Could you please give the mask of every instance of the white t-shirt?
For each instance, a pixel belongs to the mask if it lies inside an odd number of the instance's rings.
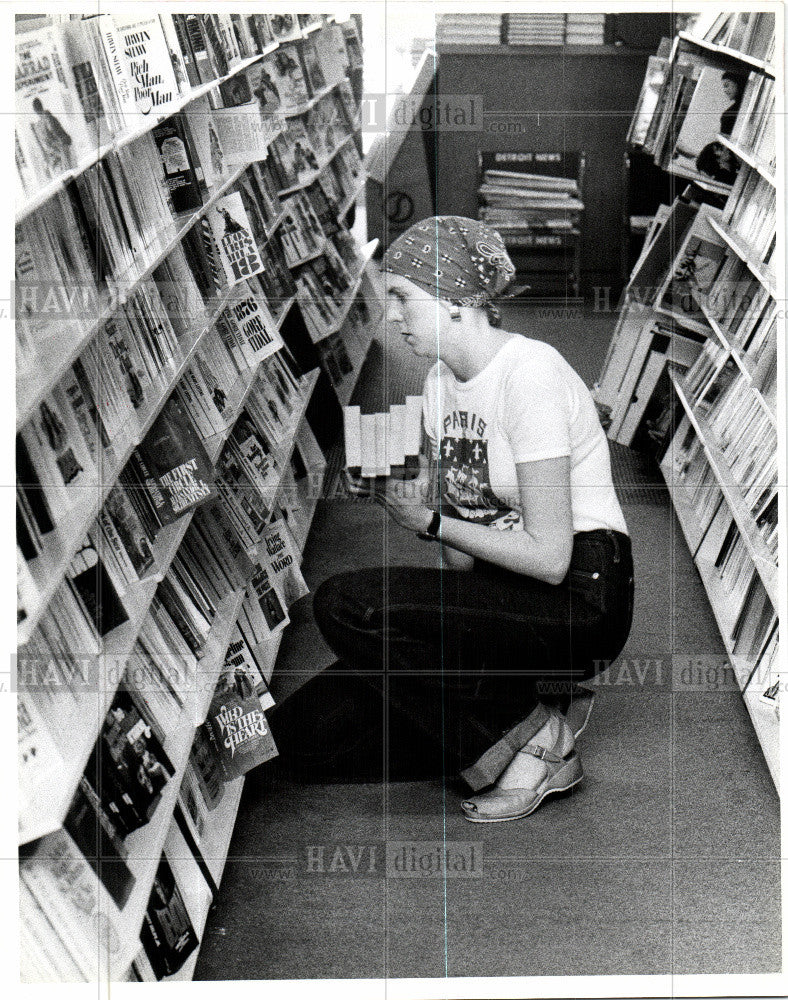
[[[467,382],[458,381],[448,366],[439,361],[428,372],[424,390],[424,425],[435,455],[439,457],[443,499],[453,505],[461,518],[498,528],[522,530],[520,493],[514,464],[564,456],[570,457],[570,483],[574,532],[606,528],[628,532],[612,481],[608,444],[588,388],[553,346],[517,335],[505,343],[485,369]]]

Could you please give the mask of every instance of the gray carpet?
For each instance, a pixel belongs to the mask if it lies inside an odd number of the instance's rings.
[[[780,968],[779,802],[741,697],[729,684],[716,691],[711,674],[704,690],[691,689],[686,671],[693,657],[707,668],[722,661],[724,651],[708,602],[654,466],[642,457],[615,447],[612,464],[633,541],[637,590],[633,630],[618,663],[597,679],[597,706],[580,744],[587,778],[573,794],[553,799],[525,821],[487,826],[468,825],[459,812],[460,787],[431,782],[372,785],[295,786],[260,767],[247,782],[221,890],[205,932],[195,978],[209,980],[253,979],[777,972]],[[312,588],[333,572],[358,565],[422,563],[437,554],[385,519],[379,508],[360,501],[335,499],[321,503],[306,552],[305,573]],[[612,327],[610,316],[574,316],[557,323],[515,304],[504,325],[553,342],[589,383],[598,375]],[[385,874],[385,846],[400,842],[474,842],[480,871],[472,877],[404,878]],[[294,608],[272,688],[279,701],[332,659],[312,621],[308,597]],[[411,370],[394,389],[406,393],[417,377]],[[377,363],[391,357],[394,346],[381,344]],[[375,405],[375,372],[365,378]]]

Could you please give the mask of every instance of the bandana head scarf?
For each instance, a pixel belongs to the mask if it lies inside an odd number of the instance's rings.
[[[491,300],[502,295],[514,276],[515,270],[499,234],[482,222],[463,217],[443,216],[426,219],[414,225],[392,243],[383,259],[383,270],[411,280],[434,296],[460,306],[482,306],[487,308],[491,321],[497,321],[500,315]]]

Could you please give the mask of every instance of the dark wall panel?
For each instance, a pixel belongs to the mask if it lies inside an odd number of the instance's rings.
[[[608,48],[569,54],[564,50],[519,53],[501,49],[453,51],[449,47],[439,55],[438,92],[445,95],[478,94],[483,98],[484,130],[475,132],[440,130],[437,136],[436,188],[438,213],[477,216],[477,150],[522,150],[581,149],[586,151],[585,204],[581,250],[581,271],[585,289],[599,283],[617,284],[624,276],[626,225],[625,139],[645,72],[649,52]]]

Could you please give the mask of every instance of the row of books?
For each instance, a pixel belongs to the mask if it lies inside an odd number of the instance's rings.
[[[650,398],[645,389],[655,390],[669,355],[674,362],[682,361],[684,367],[689,367],[696,358],[705,336],[687,328],[690,319],[704,319],[692,294],[686,295],[687,286],[677,286],[676,248],[685,246],[698,215],[698,204],[677,197],[671,206],[659,206],[649,226],[641,253],[633,269],[600,378],[594,388],[595,402],[609,418],[608,432],[612,439],[628,445],[632,444]],[[656,351],[651,350],[656,339],[661,349]],[[689,319],[685,320],[680,314],[685,311]],[[667,307],[666,297],[671,301],[671,308]]]
[[[294,269],[294,274],[300,308],[312,340],[317,343],[324,337],[336,331],[348,313],[353,302],[357,300],[357,292],[364,265],[363,260],[357,256],[354,246],[348,242],[340,240],[337,244],[327,241],[319,255]]]
[[[119,211],[98,210],[86,216],[84,201],[71,198],[79,185],[75,182],[17,228],[16,257],[17,341],[21,349],[21,366],[35,366],[36,349],[65,327],[74,327],[74,340],[95,330],[96,318],[111,310],[118,298],[126,298],[144,283],[156,304],[161,296],[168,305],[174,297],[176,304],[167,310],[169,324],[178,320],[182,328],[193,329],[194,321],[204,320],[203,303],[261,270],[260,249],[250,231],[251,224],[245,208],[266,204],[267,171],[254,164],[225,196],[214,201],[211,211],[188,229],[160,260],[158,250],[149,254],[137,252],[142,245],[132,235],[128,216]],[[147,295],[141,293],[125,311],[133,323]],[[268,235],[258,227],[255,238]],[[251,216],[258,222],[258,210],[254,209]],[[104,171],[104,161],[94,169]],[[148,198],[155,205],[155,191]]]
[[[341,329],[322,337],[317,344],[322,366],[327,373],[332,384],[337,391],[346,384],[349,376],[356,370],[355,365],[365,353],[363,347],[366,336],[366,331],[370,328],[372,313],[366,298],[367,293],[362,285],[342,324]],[[358,345],[362,347],[360,351]]]
[[[763,490],[773,484],[776,488],[778,445],[777,429],[758,397],[747,391],[745,382],[742,377],[734,380],[710,408],[708,414],[710,425],[721,451],[726,455],[731,472],[743,491],[744,499],[752,506]]]
[[[682,177],[711,181],[723,186],[732,185],[740,163],[729,148],[718,141],[719,135],[730,136],[737,123],[743,94],[747,86],[748,72],[746,67],[735,71],[728,69],[679,43],[675,45],[667,66],[654,61],[649,68],[652,76],[644,81],[643,91],[653,92],[655,77],[662,80],[652,114],[643,136],[643,150],[652,156],[658,165]],[[642,107],[651,101],[644,92]]]
[[[213,117],[195,106],[189,113],[169,118],[134,144],[108,156],[74,180],[16,228],[16,312],[20,370],[33,371],[37,363],[37,347],[57,333],[61,337],[64,324],[76,341],[82,329],[88,332],[113,296],[124,296],[160,259],[161,251],[177,239],[175,214],[199,210],[209,192],[207,163],[216,161],[216,145],[206,135]],[[173,288],[188,280],[188,266],[206,297],[262,270],[265,262],[254,261],[281,211],[276,192],[284,183],[274,164],[254,162],[222,199],[214,199],[210,211],[180,237],[187,254],[180,256],[177,244],[168,255],[165,262],[179,273]],[[347,149],[342,149],[320,184],[336,215],[349,193],[356,190],[361,167],[357,151],[346,135]],[[243,151],[246,161],[266,155],[267,138],[256,149]],[[290,298],[294,289],[274,289],[274,297]],[[152,274],[163,282],[161,262]],[[192,125],[206,140],[198,144]]]
[[[671,371],[671,382],[656,382],[653,399],[644,412],[647,435],[640,428],[635,440],[642,445],[660,431],[661,467],[674,496],[677,512],[773,774],[776,768],[767,716],[759,714],[747,689],[757,665],[760,691],[774,688],[769,675],[776,662],[777,446],[775,407],[777,313],[774,298],[760,276],[774,227],[774,187],[745,161],[739,163],[729,145],[770,164],[774,108],[768,72],[759,72],[750,60],[714,54],[715,45],[768,57],[768,48],[755,41],[759,31],[774,35],[774,14],[713,12],[699,14],[688,35],[665,45],[651,58],[628,141],[645,149],[662,166],[701,183],[692,185],[670,206],[659,207],[628,286],[627,299],[597,392],[601,401],[612,408],[611,434],[637,406],[642,393],[636,373],[644,357],[653,357],[655,317],[663,315],[668,358],[675,354],[678,339],[696,338],[696,352],[683,377]],[[647,420],[661,406],[661,416]]]
[[[356,32],[324,27],[243,67],[238,61],[262,52],[256,37],[270,20],[293,32],[322,23],[322,16],[279,14],[268,17],[184,15],[209,49],[220,86],[194,101],[185,92],[169,106],[180,109],[127,145],[119,143],[83,172],[72,166],[61,190],[19,224],[22,232],[32,220],[47,261],[31,246],[23,263],[31,288],[55,274],[58,288],[83,288],[50,323],[31,299],[25,328],[33,371],[68,319],[76,328],[60,374],[18,429],[21,619],[29,619],[20,658],[20,777],[22,817],[32,816],[38,797],[77,786],[72,803],[53,806],[49,832],[27,850],[23,878],[23,967],[27,980],[122,979],[134,954],[136,978],[165,979],[177,973],[198,945],[202,916],[192,905],[198,879],[184,878],[187,848],[176,840],[181,818],[199,847],[226,784],[276,753],[263,713],[272,703],[266,685],[291,605],[308,591],[298,566],[327,463],[305,417],[308,387],[282,340],[301,322],[282,323],[299,275],[310,274],[314,296],[333,294],[331,309],[361,278],[362,260],[338,218],[358,189],[357,100],[344,78],[361,64]],[[307,134],[323,168],[292,197],[280,198],[284,184],[276,157],[267,155],[277,117]],[[76,31],[85,22],[55,17],[39,31]],[[350,328],[370,317],[362,295],[344,320]],[[127,932],[150,894],[139,941]],[[152,867],[168,824],[170,831],[152,886]],[[338,331],[328,345],[339,359],[345,346]],[[168,814],[177,786],[177,825]],[[77,219],[64,228],[59,217],[67,211]],[[199,84],[192,76],[184,60],[186,86]]]
[[[502,15],[493,13],[451,13],[439,15],[436,19],[435,31],[437,43],[445,44],[497,44],[501,43]]]
[[[473,13],[452,13],[438,15],[436,22],[436,40],[442,44],[463,44],[555,45],[603,45],[605,40],[605,14],[585,13],[554,14],[546,13],[522,13],[488,14],[477,12]]]
[[[723,224],[733,232],[756,257],[757,265],[770,265],[776,249],[776,189],[771,182],[754,171],[744,171],[731,192],[722,217]]]
[[[16,162],[21,189],[29,196],[40,185],[80,167],[114,136],[136,131],[151,113],[160,116],[184,104],[193,88],[225,77],[245,59],[262,54],[271,43],[300,35],[295,15],[286,15],[296,28],[277,35],[272,28],[278,16],[214,14],[200,15],[166,14],[130,15],[100,14],[27,31],[18,36],[16,48]],[[305,102],[325,87],[327,77],[338,81],[351,66],[340,25],[327,25],[323,30],[278,49],[226,81],[219,87],[224,106],[263,118],[275,111]]]
[[[773,59],[775,48],[775,14],[771,12],[727,12],[722,14],[710,11],[697,15],[696,21],[691,27],[692,34],[713,44],[725,47],[768,62]]]
[[[256,376],[249,387],[246,409],[225,417],[223,411],[227,396],[221,386],[221,358],[231,371],[231,355],[218,340],[211,355],[199,358],[121,471],[114,468],[119,481],[111,488],[95,525],[90,529],[87,541],[92,550],[105,544],[116,589],[124,594],[126,586],[146,577],[154,567],[151,550],[158,531],[212,493],[213,471],[196,423],[206,439],[226,431],[236,419],[250,422],[250,410],[273,440],[282,441],[286,424],[300,397],[298,380],[284,360],[271,356],[255,359],[245,370]],[[45,401],[17,439],[18,484],[17,491],[17,541],[21,558],[18,620],[23,622],[39,603],[38,590],[48,585],[47,575],[54,571],[51,563],[37,563],[41,554],[59,552],[65,541],[58,536],[61,526],[69,523],[73,511],[89,510],[105,469],[99,429],[93,419],[98,410],[86,384],[80,397],[68,400],[85,415],[81,425],[63,408],[54,410]],[[116,612],[110,615],[105,633],[123,620]],[[90,460],[89,444],[96,454],[96,463]]]
[[[272,322],[297,290],[282,246],[286,239],[292,256],[294,234],[319,238],[320,224],[308,206],[314,202],[333,229],[335,240],[347,239],[336,220],[337,203],[357,177],[361,166],[354,148],[353,175],[339,192],[333,181],[323,176],[309,190],[309,202],[289,200],[287,223],[268,164],[255,163],[235,184],[235,190],[216,200],[210,215],[191,227],[144,281],[134,283],[127,303],[120,307],[85,350],[82,362],[103,366],[101,382],[122,397],[124,385],[131,395],[133,411],[144,409],[145,387],[155,385],[207,320],[206,306],[233,287],[237,300],[225,315],[243,315],[246,330],[267,328],[266,339],[272,344]],[[20,226],[17,235],[17,339],[20,370],[35,371],[40,350],[49,350],[49,341],[71,325],[77,328],[73,336],[76,343],[93,329],[101,308],[92,279],[97,261],[107,263],[102,244],[91,257],[75,250],[76,231],[63,224],[66,217],[48,214],[58,200]],[[113,347],[120,372],[110,373],[109,342]],[[123,426],[129,415],[121,410],[116,421]],[[106,216],[104,233],[114,227]],[[294,205],[300,206],[297,231]],[[252,309],[247,303],[256,298],[259,303]],[[333,192],[331,201],[324,191]]]
[[[723,261],[714,284],[713,291],[707,299],[710,312],[730,343],[734,345],[753,365],[757,365],[765,355],[773,353],[776,349],[777,304],[775,299],[750,270],[737,254],[726,247]]]
[[[673,441],[671,479],[673,487],[681,490],[682,501],[691,507],[699,535],[702,536],[707,530],[723,501],[723,494],[702,443],[693,426],[689,423],[685,432],[676,434],[677,441]]]
[[[754,564],[737,524],[731,520],[713,564],[728,598],[730,607],[734,609],[737,619],[745,608],[747,595],[756,575]]]
[[[776,162],[775,127],[775,79],[763,74],[751,74],[742,96],[740,113],[731,134],[731,141],[754,157],[769,169],[774,170]]]
[[[764,657],[776,624],[776,611],[756,570],[741,532],[725,502],[703,444],[689,420],[685,416],[678,427],[662,467],[674,491],[680,491],[681,508],[690,510],[683,515],[686,527],[698,541],[697,558],[704,574],[714,572],[724,595],[725,606],[720,605],[716,589],[711,594],[728,649],[746,663],[745,681],[755,663],[764,666]],[[776,523],[776,510],[768,515]],[[692,524],[687,523],[687,514]]]
[[[350,126],[344,116],[339,117],[336,110],[337,100],[330,94],[307,115],[290,120],[288,134],[274,141],[271,150],[271,156],[279,180],[280,190],[287,191],[310,184],[317,179],[327,162],[337,157],[358,156],[355,145],[349,142],[351,134]],[[350,169],[349,161],[345,161],[341,171],[346,172]],[[319,134],[313,123],[321,121]]]
[[[201,682],[198,665],[222,601],[250,581],[237,629],[252,649],[287,622],[285,609],[308,591],[298,568],[300,553],[283,516],[259,535],[255,561],[251,562],[220,503],[200,507],[152,600],[99,737],[63,825],[92,864],[116,905],[122,910],[134,886],[134,876],[126,864],[128,836],[151,820],[165,784],[175,774],[164,748],[183,725],[186,707],[196,708]],[[64,711],[64,698],[75,698],[80,688],[74,681],[73,668],[99,653],[95,642],[110,626],[107,607],[123,607],[103,567],[100,553],[94,552],[68,590],[78,609],[56,599],[26,650],[24,659],[25,697],[32,700],[53,734],[75,719]],[[143,763],[135,766],[119,753],[129,728],[133,751]],[[82,636],[72,627],[67,611],[82,612]],[[90,653],[84,641],[86,622],[91,628],[95,646]],[[224,761],[225,781],[239,776]],[[260,677],[252,677],[251,691],[256,692]],[[222,688],[217,695],[228,700]],[[222,755],[220,742],[215,751]]]
[[[689,399],[693,406],[709,418],[709,426],[715,443],[728,460],[731,473],[741,487],[742,495],[760,530],[764,513],[774,517],[774,523],[769,525],[769,534],[774,527],[773,537],[767,539],[771,552],[776,553],[776,522],[777,434],[772,420],[757,396],[748,391],[749,385],[721,348],[708,343],[694,366],[688,371],[684,384]]]
[[[564,14],[520,14],[510,13],[505,16],[505,40],[510,45],[603,45],[605,40],[605,13],[584,13],[577,12]]]
[[[38,553],[41,549],[40,536],[58,527],[85,498],[85,490],[106,478],[108,468],[118,471],[117,462],[142,429],[136,414],[144,415],[166,395],[176,361],[188,346],[193,321],[178,298],[171,298],[174,289],[180,297],[186,292],[190,313],[201,296],[188,294],[192,288],[165,264],[161,268],[167,280],[155,281],[108,321],[33,413],[19,434],[17,448],[24,502],[32,509],[24,511],[25,536]],[[191,404],[194,415],[203,414],[200,424],[215,433],[224,429],[224,421],[232,416],[225,406],[249,369],[283,345],[262,297],[248,293],[224,309],[214,330],[208,331],[194,353],[178,392]],[[28,498],[23,489],[29,483],[35,488]],[[169,308],[165,310],[163,292]]]

